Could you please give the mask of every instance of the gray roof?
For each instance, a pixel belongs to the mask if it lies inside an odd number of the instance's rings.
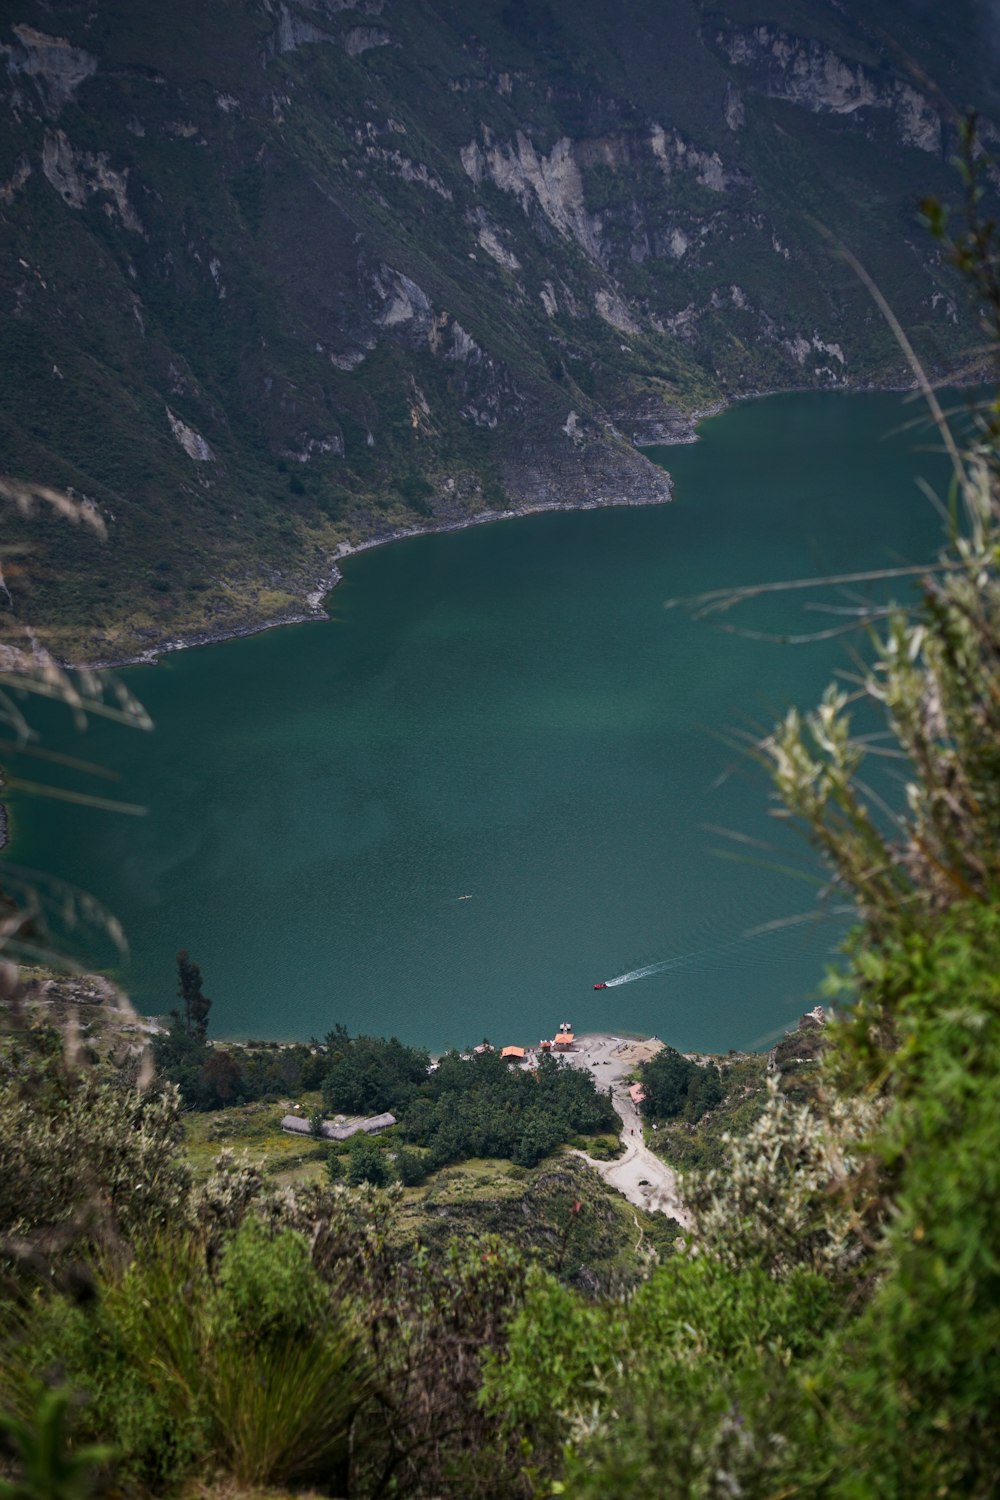
[[[396,1117],[386,1112],[376,1116],[343,1124],[338,1124],[332,1121],[324,1121],[321,1127],[321,1133],[324,1139],[340,1141],[345,1140],[362,1131],[368,1134],[375,1134],[396,1124]],[[281,1121],[281,1128],[286,1132],[304,1135],[312,1135],[312,1128],[309,1120],[300,1116],[286,1114]]]

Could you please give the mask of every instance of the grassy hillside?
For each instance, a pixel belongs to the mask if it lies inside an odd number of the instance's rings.
[[[4,470],[18,479],[70,488],[98,505],[110,541],[9,522],[28,559],[5,570],[18,618],[43,623],[61,653],[120,656],[179,633],[218,632],[303,612],[305,594],[328,576],[338,542],[460,520],[490,507],[666,497],[664,479],[637,452],[725,394],[771,387],[895,381],[905,374],[893,340],[835,247],[840,237],[862,258],[933,367],[953,366],[972,339],[948,274],[915,223],[919,196],[943,188],[955,137],[950,103],[973,84],[961,29],[943,32],[925,10],[894,7],[900,40],[873,25],[866,7],[634,5],[619,13],[563,0],[384,6],[177,0],[169,22],[146,0],[65,0],[56,8],[22,0],[0,26],[0,432]]]

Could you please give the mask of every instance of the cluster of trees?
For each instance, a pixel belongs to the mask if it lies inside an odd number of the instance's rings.
[[[394,1132],[388,1137],[373,1138],[361,1132],[350,1138],[346,1151],[330,1153],[326,1158],[327,1180],[332,1183],[344,1182],[353,1188],[366,1184],[377,1187],[384,1187],[396,1182],[406,1186],[417,1186],[425,1180],[431,1165],[426,1154],[402,1145]]]
[[[320,1086],[328,1064],[326,1047],[316,1042],[305,1044],[250,1043],[228,1047],[207,1042],[211,999],[203,993],[203,978],[199,967],[184,949],[177,954],[179,1007],[171,1012],[169,1029],[154,1038],[153,1051],[159,1077],[178,1086],[184,1106],[193,1110],[210,1110],[253,1101],[295,1096]]]
[[[672,1048],[666,1047],[641,1067],[641,1080],[646,1095],[641,1109],[647,1118],[665,1120],[681,1119],[693,1124],[724,1099],[724,1091],[718,1067],[713,1063],[697,1064]]]
[[[432,1169],[469,1157],[504,1157],[520,1165],[533,1166],[556,1147],[578,1135],[619,1128],[609,1095],[598,1093],[590,1074],[544,1056],[535,1072],[527,1073],[505,1061],[493,1050],[465,1056],[451,1051],[430,1071],[428,1054],[396,1041],[362,1036],[351,1040],[340,1027],[327,1043],[338,1051],[322,1088],[327,1109],[370,1113],[389,1110],[397,1116],[404,1139],[427,1149],[426,1165]]]
[[[401,1123],[403,1138],[424,1152],[398,1148],[390,1161],[382,1147],[362,1136],[352,1141],[345,1166],[336,1154],[328,1159],[330,1180],[383,1185],[396,1179],[408,1186],[423,1180],[428,1171],[465,1158],[482,1156],[506,1158],[522,1166],[533,1166],[558,1146],[578,1135],[619,1129],[609,1096],[598,1093],[590,1074],[544,1057],[536,1073],[527,1075],[492,1051],[463,1056],[452,1051],[432,1071],[429,1053],[391,1038],[352,1036],[340,1024],[321,1042],[287,1046],[256,1044],[227,1048],[207,1041],[209,1006],[199,968],[183,950],[178,956],[178,993],[183,1005],[173,1012],[169,1031],[153,1039],[158,1076],[177,1085],[186,1108],[204,1111],[267,1098],[290,1097],[322,1087],[323,1112],[368,1115],[391,1111]]]
[[[427,1082],[431,1056],[425,1050],[407,1046],[395,1038],[379,1038],[362,1035],[352,1038],[341,1024],[326,1037],[327,1071],[322,1084],[324,1104],[328,1111],[370,1115],[391,1111],[398,1116],[410,1101]]]

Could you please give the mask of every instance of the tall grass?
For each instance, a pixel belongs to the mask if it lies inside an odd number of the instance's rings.
[[[104,1311],[120,1333],[127,1359],[140,1379],[161,1400],[176,1424],[195,1431],[206,1462],[245,1484],[273,1484],[334,1475],[346,1464],[352,1422],[371,1390],[371,1379],[348,1325],[329,1303],[326,1317],[308,1329],[291,1320],[283,1327],[262,1328],[234,1317],[224,1289],[208,1272],[201,1243],[195,1237],[157,1241],[120,1277],[106,1279],[103,1290]]]

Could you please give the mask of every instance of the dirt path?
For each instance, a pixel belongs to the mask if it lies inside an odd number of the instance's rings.
[[[578,1153],[633,1204],[652,1212],[662,1212],[687,1228],[690,1221],[681,1204],[675,1172],[644,1144],[641,1118],[628,1093],[628,1076],[639,1062],[653,1056],[663,1044],[655,1040],[638,1042],[602,1033],[581,1036],[573,1053],[565,1055],[567,1062],[592,1072],[598,1086],[603,1090],[611,1087],[613,1104],[622,1121],[621,1139],[626,1149],[623,1155],[613,1162],[600,1162],[582,1152]]]

